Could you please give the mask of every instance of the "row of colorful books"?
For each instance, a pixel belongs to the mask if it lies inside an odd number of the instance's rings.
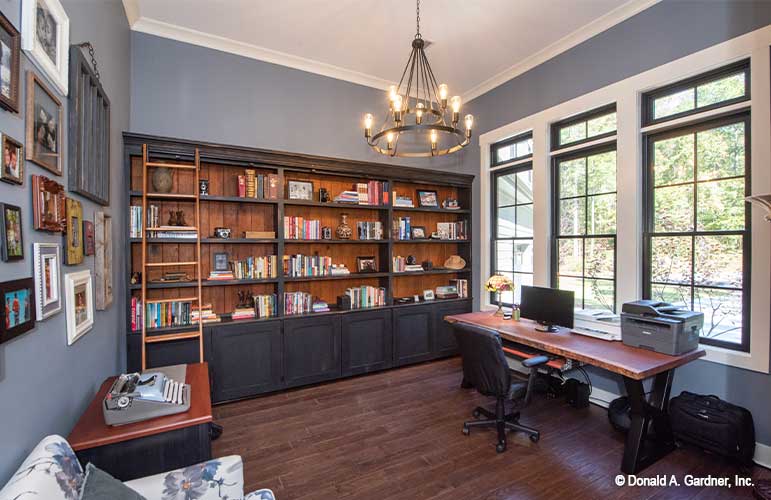
[[[325,276],[331,274],[331,270],[333,265],[332,261],[332,257],[315,255],[311,256],[299,254],[295,255],[283,255],[283,270],[284,276],[293,277]]]
[[[379,221],[361,221],[357,223],[357,232],[359,240],[383,240],[383,224]]]
[[[468,239],[468,224],[466,220],[455,222],[441,222],[437,223],[437,232],[440,240],[464,240]]]
[[[165,226],[160,224],[160,207],[156,205],[150,205],[147,210],[146,218],[147,224],[147,238],[154,238],[196,239],[198,234],[194,231],[186,230],[180,230],[178,226]],[[130,238],[142,238],[143,222],[143,214],[142,207],[137,205],[130,206],[130,223],[129,234]]]
[[[278,199],[279,195],[279,178],[277,174],[257,174],[253,169],[245,169],[245,175],[238,175],[238,196],[241,197],[261,199]]]
[[[393,238],[400,240],[411,240],[411,219],[408,215],[407,217],[399,217],[393,220],[393,224],[392,228]]]
[[[347,288],[345,294],[350,297],[351,309],[355,309],[382,306],[386,306],[386,290],[382,287],[376,287],[365,285],[358,287]]]
[[[277,255],[268,255],[266,256],[255,256],[244,259],[232,261],[229,264],[232,270],[232,273],[235,279],[263,279],[276,278],[278,275]]]
[[[358,204],[363,205],[387,205],[389,202],[389,185],[388,181],[372,181],[372,180],[365,183],[357,183],[356,186]]]
[[[285,239],[295,239],[316,240],[321,239],[321,233],[322,225],[320,220],[307,220],[302,217],[284,216],[284,235]]]
[[[132,297],[131,306],[131,327],[133,331],[140,330],[144,321],[146,328],[158,328],[180,326],[192,325],[192,303],[189,301],[179,301],[164,303],[147,303],[143,308],[143,301],[137,297]]]
[[[284,315],[292,315],[308,313],[312,312],[313,301],[313,297],[310,293],[300,291],[296,292],[284,292]]]
[[[451,279],[449,281],[450,285],[455,286],[457,290],[458,298],[468,298],[468,279]]]

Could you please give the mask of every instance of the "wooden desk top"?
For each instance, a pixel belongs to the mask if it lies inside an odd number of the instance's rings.
[[[185,383],[191,384],[191,406],[187,412],[155,418],[150,420],[112,427],[107,425],[104,421],[101,404],[104,398],[116,377],[111,377],[104,381],[99,390],[77,423],[67,439],[72,448],[76,451],[97,447],[170,431],[177,429],[205,423],[212,421],[212,412],[208,371],[208,363],[187,364]]]
[[[514,342],[526,345],[539,350],[602,368],[636,380],[642,380],[676,367],[681,366],[706,354],[703,349],[697,349],[679,356],[672,356],[625,345],[620,342],[612,342],[572,333],[567,328],[557,333],[540,332],[535,330],[536,322],[525,319],[519,321],[505,320],[488,312],[474,312],[464,314],[445,316],[445,321],[452,323],[461,322],[497,330],[502,337]]]

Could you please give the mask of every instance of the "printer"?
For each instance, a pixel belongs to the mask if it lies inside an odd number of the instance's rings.
[[[704,320],[703,313],[681,309],[669,303],[650,300],[639,300],[622,304],[621,321],[621,329],[622,343],[634,347],[642,348],[669,355],[679,355],[697,348],[699,341],[699,333],[703,326]]]

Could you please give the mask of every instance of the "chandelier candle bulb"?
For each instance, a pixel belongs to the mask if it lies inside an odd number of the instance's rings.
[[[453,125],[457,124],[459,120],[459,114],[461,106],[461,100],[460,96],[453,96],[450,101],[452,112],[452,121]]]
[[[469,114],[467,114],[464,118],[466,130],[466,137],[470,137],[472,132],[473,125],[474,119],[473,115]]]
[[[437,132],[433,129],[430,133],[431,147],[432,151],[435,151],[437,148],[437,143],[438,139]]]
[[[371,137],[371,131],[374,118],[372,114],[371,113],[367,113],[364,118],[365,137],[367,138]]]
[[[440,84],[438,88],[438,93],[440,101],[441,107],[444,110],[447,106],[447,99],[449,94],[449,90],[447,84]]]
[[[425,107],[423,103],[422,102],[417,104],[416,109],[416,124],[421,124]]]
[[[393,142],[394,136],[393,132],[388,132],[386,136],[387,142],[387,146],[388,150],[391,150],[393,146]]]

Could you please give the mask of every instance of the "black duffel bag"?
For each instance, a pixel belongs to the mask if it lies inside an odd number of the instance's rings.
[[[713,395],[699,395],[684,391],[678,396],[671,399],[669,408],[672,430],[677,440],[694,445],[702,449],[734,460],[744,465],[751,465],[755,447],[755,435],[752,415],[747,409],[728,403]]]

